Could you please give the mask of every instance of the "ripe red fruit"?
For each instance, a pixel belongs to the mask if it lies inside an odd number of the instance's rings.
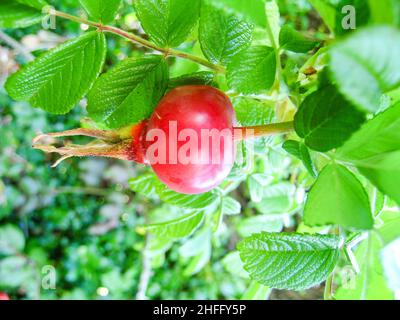
[[[222,92],[212,87],[195,85],[180,87],[172,90],[162,99],[149,120],[143,133],[142,138],[147,160],[160,180],[174,191],[186,194],[197,194],[207,192],[220,184],[228,175],[232,168],[235,156],[235,145],[233,137],[233,126],[236,120],[234,110],[228,97]],[[182,161],[180,155],[185,154],[185,146],[191,139],[198,155],[203,155],[208,153],[209,157],[204,163]],[[159,139],[149,140],[149,132],[157,128],[165,133],[166,141],[162,144],[157,153],[148,155],[151,147]],[[227,141],[222,138],[215,144],[210,137],[209,145],[205,144],[202,135],[207,129],[216,132],[227,134]],[[191,129],[191,133],[195,133],[194,137],[186,136],[182,140],[173,136],[178,136],[186,129]],[[166,155],[165,162],[156,164],[153,158],[160,156],[160,152]],[[176,125],[176,133],[174,127]]]
[[[0,292],[0,301],[3,300],[10,300],[9,296],[5,293],[4,292]]]

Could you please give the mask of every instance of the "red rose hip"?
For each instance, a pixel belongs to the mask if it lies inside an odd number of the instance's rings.
[[[184,86],[172,90],[161,100],[148,122],[142,138],[146,152],[146,158],[161,181],[174,191],[186,194],[197,194],[206,192],[217,186],[227,177],[231,170],[235,159],[235,145],[233,137],[233,126],[235,122],[235,113],[229,98],[222,92],[212,87],[195,85],[197,86]]]

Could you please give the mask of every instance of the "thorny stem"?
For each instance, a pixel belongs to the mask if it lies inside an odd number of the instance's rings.
[[[166,57],[171,56],[179,57],[192,61],[209,68],[219,73],[225,73],[225,68],[219,65],[210,62],[200,57],[193,55],[180,51],[168,48],[164,48],[157,45],[141,37],[129,32],[123,30],[116,27],[105,25],[82,18],[75,16],[62,12],[55,10],[51,10],[49,14],[56,16],[93,27],[105,32],[109,32],[118,35],[131,41],[139,44],[147,48],[163,53]]]

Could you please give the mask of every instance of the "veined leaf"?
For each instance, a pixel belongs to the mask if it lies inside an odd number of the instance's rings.
[[[178,218],[173,220],[155,224],[148,225],[143,227],[143,229],[162,238],[175,239],[179,239],[188,236],[196,230],[203,220],[204,216],[204,212],[200,211],[193,211]]]
[[[379,190],[390,197],[394,200],[400,205],[400,190],[399,186],[400,176],[400,169],[399,165],[400,161],[400,150],[383,154],[382,154],[369,158],[357,162],[357,167],[361,174],[368,178]]]
[[[306,53],[313,49],[318,43],[318,42],[311,40],[307,38],[297,31],[289,26],[282,26],[279,36],[279,41],[281,48],[286,50],[295,52],[300,53]]]
[[[239,202],[233,198],[228,196],[222,198],[222,214],[231,215],[235,215],[240,214],[241,210],[241,206],[240,202]]]
[[[257,215],[250,217],[242,219],[238,222],[237,226],[237,230],[240,236],[245,237],[251,236],[253,234],[257,234],[261,232],[281,232],[284,226],[282,217],[277,215],[265,214],[263,215]]]
[[[302,143],[298,141],[291,140],[287,140],[282,146],[285,151],[302,161],[302,162],[307,170],[310,174],[314,179],[317,175],[317,171],[311,158],[308,148]]]
[[[285,214],[289,213],[293,208],[294,201],[295,187],[291,184],[287,182],[282,182],[267,186],[263,188],[263,197],[260,202],[255,204],[256,209],[260,212],[264,214]]]
[[[337,150],[337,154],[339,158],[347,160],[361,160],[381,154],[390,152],[400,150],[400,103],[397,104],[389,108],[364,124],[342,147]]]
[[[332,164],[326,166],[311,189],[308,195],[304,210],[304,222],[308,225],[312,226],[333,225],[337,225],[360,230],[372,229],[373,225],[373,220],[369,200],[366,192],[359,180],[347,169],[340,165]]]
[[[274,82],[276,69],[276,62],[275,53],[272,48],[265,46],[254,46],[236,55],[228,66],[227,73],[228,86],[238,92],[246,94],[257,93],[270,89]]]
[[[24,67],[19,71],[11,76],[6,82],[5,87],[9,95],[14,99],[20,101],[29,101],[32,106],[37,107],[54,114],[64,114],[70,111],[83,97],[89,90],[101,71],[105,59],[106,51],[106,41],[103,33],[95,32],[89,32],[79,37],[69,41],[49,51]]]
[[[339,42],[332,47],[330,51],[330,71],[332,79],[336,82],[340,92],[362,110],[369,112],[374,112],[378,111],[382,94],[394,89],[400,85],[400,61],[398,58],[400,55],[400,31],[395,28],[384,26],[365,28],[353,34],[349,37]],[[390,50],[384,50],[381,48],[390,48]]]
[[[193,0],[189,1],[185,0],[136,0],[134,3],[135,9],[143,28],[146,32],[157,45],[165,47],[175,47],[184,42],[197,22],[199,15],[201,0]]]
[[[22,28],[30,26],[37,23],[40,23],[42,19],[42,12],[35,7],[25,4],[29,1],[18,2],[15,0],[2,0],[0,3],[0,28]]]
[[[44,0],[15,0],[18,2],[24,5],[29,6],[38,10],[42,10],[44,7],[48,5],[48,3]]]
[[[237,119],[242,126],[253,126],[270,124],[274,118],[274,113],[275,107],[274,103],[270,104],[263,103],[254,99],[249,98],[245,97],[234,98],[233,102],[237,118]]]
[[[348,102],[344,98],[333,86],[327,86],[307,96],[301,105],[295,117],[295,128],[298,135],[305,139],[305,144],[312,149],[323,152],[339,147],[356,131],[358,130],[365,119],[364,114],[356,109]]]
[[[261,27],[265,27],[266,23],[265,0],[250,0],[252,1],[244,0],[211,0],[215,6],[225,10],[227,13],[236,15],[238,18],[243,19],[253,24],[257,25]]]
[[[153,173],[149,173],[147,174],[143,174],[137,177],[138,178],[133,178],[129,180],[129,186],[131,190],[137,193],[150,197],[156,194],[156,188],[157,182],[160,183],[157,179],[157,178]]]
[[[400,188],[398,188],[398,181],[400,181],[400,169],[398,165],[400,158],[400,102],[394,106],[389,108],[385,111],[366,123],[360,130],[337,151],[338,157],[354,164],[359,170],[364,175],[381,191],[393,198],[396,202],[400,204]]]
[[[97,121],[104,121],[110,128],[119,128],[131,124],[137,123],[151,115],[155,107],[165,92],[168,85],[168,68],[166,62],[161,56],[151,55],[139,58],[132,58],[124,60],[108,72],[102,75],[96,82],[88,96],[88,111],[90,116]]]
[[[169,80],[168,89],[172,89],[176,87],[187,85],[205,85],[216,86],[214,83],[214,79],[215,75],[213,72],[203,71],[202,71],[190,74],[181,76],[180,77],[172,78]]]
[[[191,195],[181,194],[173,191],[161,183],[157,188],[157,193],[162,201],[172,205],[184,208],[193,209],[203,209],[211,205],[214,205],[218,200],[218,196],[211,192],[209,192],[197,195]]]
[[[271,183],[272,179],[272,177],[268,175],[260,174],[252,174],[248,179],[248,186],[250,194],[250,197],[252,201],[257,203],[261,201],[263,199],[264,195],[264,189],[267,185]]]
[[[112,22],[121,4],[121,0],[79,0],[80,3],[90,17],[90,18],[103,23],[107,23]]]
[[[250,273],[251,278],[264,285],[272,288],[294,290],[300,290],[309,288],[317,285],[327,279],[338,261],[341,242],[339,237],[331,235],[316,235],[280,233],[266,233],[262,233],[253,235],[239,243],[238,248],[245,270]]]
[[[242,278],[247,279],[249,278],[249,274],[245,271],[243,267],[243,263],[240,258],[240,255],[238,251],[233,251],[229,253],[221,260],[222,264],[226,270],[230,273],[235,276],[238,276]]]
[[[236,16],[227,14],[222,10],[216,8],[207,2],[206,2],[201,6],[201,11],[199,29],[199,39],[203,53],[211,62],[218,63],[225,65],[231,61],[232,57],[250,46],[252,38],[252,26],[245,22],[240,20]]]

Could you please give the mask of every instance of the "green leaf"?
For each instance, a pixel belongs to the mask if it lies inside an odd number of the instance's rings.
[[[248,179],[248,186],[250,194],[250,197],[252,201],[257,203],[261,201],[263,199],[264,195],[264,188],[271,183],[272,179],[271,176],[262,174],[252,174]]]
[[[400,103],[397,104],[389,108],[364,124],[361,129],[354,134],[342,147],[337,150],[337,156],[341,159],[350,161],[353,160],[361,160],[376,156],[377,155],[399,150],[400,150]]]
[[[121,0],[79,0],[80,3],[85,10],[88,14],[90,18],[96,21],[104,23],[108,23],[113,21],[118,10],[121,4]]]
[[[251,126],[264,125],[272,123],[274,119],[274,103],[270,105],[261,102],[257,100],[245,97],[234,98],[233,102],[238,122],[243,126]]]
[[[105,59],[106,51],[106,42],[104,34],[96,32],[90,32],[67,42],[49,51],[24,67],[19,71],[11,76],[6,82],[5,87],[9,95],[14,99],[18,101],[29,101],[32,106],[37,107],[54,114],[64,114],[70,111],[82,98],[89,90],[101,71]]]
[[[211,230],[208,228],[203,228],[196,233],[193,237],[185,242],[179,249],[179,253],[181,257],[186,258],[191,258],[191,259],[184,271],[184,276],[190,276],[200,272],[203,268],[209,261],[211,257]]]
[[[326,1],[324,0],[308,0],[320,15],[322,18],[324,22],[330,30],[332,32],[334,32],[336,23],[336,11],[335,7]]]
[[[123,61],[99,78],[88,95],[88,111],[90,116],[97,121],[104,121],[108,127],[117,128],[136,123],[148,118],[152,113],[155,107],[164,94],[168,84],[168,68],[166,63],[162,56],[150,55],[144,57],[127,59]]]
[[[382,0],[378,1],[374,0],[368,0],[368,2],[370,9],[372,21],[376,24],[386,24],[399,25],[400,21],[400,15],[399,17],[400,9],[400,3],[396,0]]]
[[[203,209],[209,206],[214,205],[220,199],[217,195],[211,192],[209,192],[197,195],[191,195],[181,194],[173,191],[161,183],[157,188],[157,193],[161,200],[171,205],[189,209]]]
[[[238,201],[231,197],[227,196],[222,199],[222,213],[228,215],[235,215],[240,214],[241,210],[241,205]]]
[[[204,3],[201,8],[201,11],[199,27],[199,39],[202,50],[207,59],[214,63],[219,63],[225,65],[229,63],[234,56],[245,49],[251,44],[252,38],[252,26],[245,22],[238,19],[233,15],[228,15],[222,10],[216,8],[208,3]]]
[[[228,66],[227,73],[228,86],[238,92],[246,94],[257,93],[270,89],[274,82],[276,69],[276,62],[275,53],[272,48],[265,46],[253,46],[235,56],[232,61]]]
[[[398,151],[382,154],[366,159],[357,163],[357,167],[361,174],[368,178],[379,190],[390,197],[397,202],[398,205],[400,205],[400,190],[399,186],[400,176],[400,169],[399,165],[400,161],[400,149]]]
[[[265,4],[266,22],[268,23],[267,28],[269,27],[271,34],[268,32],[267,34],[269,42],[268,46],[276,47],[273,45],[279,46],[280,23],[280,16],[279,7],[276,1],[277,0],[273,0],[269,1],[266,1]],[[270,39],[272,35],[273,39]]]
[[[265,0],[250,0],[252,1],[244,0],[212,0],[212,3],[217,7],[225,10],[227,13],[236,15],[238,18],[243,19],[253,24],[257,25],[261,27],[265,27],[266,23]]]
[[[365,28],[353,34],[349,37],[339,42],[332,47],[330,51],[330,71],[332,79],[335,81],[341,93],[350,100],[362,110],[370,112],[376,112],[380,107],[380,101],[382,94],[392,90],[400,85],[400,61],[398,58],[400,55],[400,31],[395,28],[384,26]],[[382,48],[390,48],[390,50],[382,50]]]
[[[364,175],[382,192],[393,198],[396,202],[400,204],[400,190],[398,187],[398,181],[400,181],[400,169],[398,165],[400,157],[400,102],[385,111],[366,123],[360,130],[337,151],[338,158],[343,159],[356,165],[360,172]]]
[[[262,232],[281,232],[284,228],[282,217],[274,215],[268,214],[263,215],[258,215],[240,220],[237,225],[237,230],[240,236],[245,237],[251,236],[252,234],[256,234]]]
[[[272,288],[292,290],[303,290],[317,285],[327,279],[327,278],[333,270],[338,261],[341,243],[340,237],[330,235],[312,235],[291,233],[266,233],[264,232],[245,239],[239,243],[238,248],[245,270],[250,273],[251,278],[264,285]]]
[[[287,214],[292,210],[294,198],[295,189],[293,185],[287,182],[281,182],[265,187],[263,190],[263,197],[261,202],[255,204],[256,209],[260,212],[264,214]]]
[[[15,226],[10,224],[0,227],[0,255],[9,255],[16,254],[20,252],[24,249],[25,243],[25,239],[23,234],[21,230]]]
[[[195,0],[189,1],[185,0],[136,0],[134,4],[136,12],[144,30],[157,45],[165,47],[175,47],[184,42],[196,24],[199,16],[200,6],[201,0]]]
[[[20,2],[16,2],[15,0],[2,0],[0,3],[0,28],[22,28],[30,26],[34,24],[40,23],[42,19],[42,13],[38,10],[29,5],[24,4]]]
[[[156,188],[157,182],[159,183],[156,176],[152,173],[147,173],[149,174],[142,174],[137,177],[138,178],[133,178],[129,180],[129,186],[131,190],[135,192],[143,195],[149,197],[151,197],[156,194]]]
[[[169,79],[168,89],[172,89],[180,86],[191,85],[205,85],[216,86],[215,82],[214,84],[214,80],[215,74],[212,72],[205,71],[202,71],[198,72],[174,78]]]
[[[281,48],[286,50],[295,52],[300,53],[306,53],[313,49],[319,43],[307,38],[297,31],[291,27],[286,25],[282,27],[279,36],[279,41]]]
[[[240,258],[240,255],[238,251],[233,251],[229,253],[221,260],[222,264],[227,271],[231,274],[242,278],[247,279],[249,278],[249,274],[245,271],[243,267],[243,263]]]
[[[282,146],[285,151],[302,161],[303,164],[312,177],[316,178],[317,174],[317,171],[313,162],[310,155],[308,148],[302,143],[298,141],[288,140]]]
[[[341,165],[333,164],[326,166],[311,189],[308,195],[304,210],[304,222],[308,225],[312,226],[331,225],[339,225],[344,227],[362,230],[372,229],[373,225],[373,220],[369,200],[366,192],[359,180],[347,169]]]
[[[382,249],[382,244],[378,235],[371,233],[366,240],[361,243],[356,250],[355,255],[360,268],[360,274],[356,275],[354,273],[351,275],[356,276],[355,283],[346,283],[348,287],[342,286],[338,288],[334,298],[338,300],[360,300],[393,299],[393,294],[388,287],[386,281],[381,263],[380,253]]]
[[[49,4],[46,1],[42,0],[15,0],[21,4],[34,8],[38,10],[41,10]]]
[[[201,211],[193,211],[178,218],[173,220],[155,224],[147,225],[143,227],[144,230],[156,235],[161,238],[174,239],[180,239],[188,236],[194,232],[202,222],[205,214]]]
[[[333,86],[327,86],[307,96],[301,105],[295,117],[295,130],[300,137],[305,139],[305,144],[312,149],[318,151],[325,152],[341,146],[345,141],[349,139],[352,134],[359,129],[365,118],[364,114],[356,109],[348,102],[344,98]]]

